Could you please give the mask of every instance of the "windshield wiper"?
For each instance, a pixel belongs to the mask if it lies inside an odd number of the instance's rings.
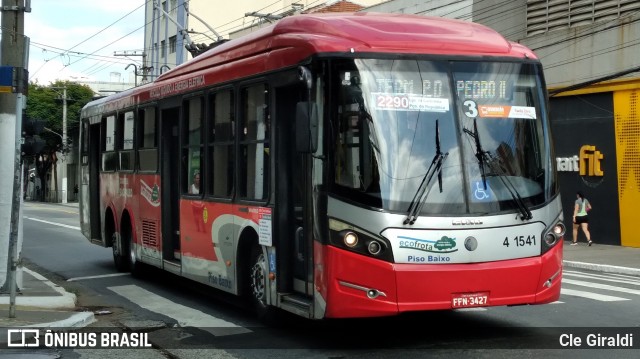
[[[492,171],[501,181],[510,194],[516,204],[520,213],[520,219],[524,221],[532,219],[532,214],[519,193],[516,188],[502,169],[499,164],[496,164],[489,151],[484,151],[481,145],[476,120],[474,117],[474,130],[472,131],[466,128],[462,130],[469,135],[475,140],[476,152],[476,157],[478,160],[485,191],[487,189],[485,169],[485,162]]]
[[[435,133],[436,151],[431,163],[420,184],[410,204],[407,217],[402,224],[408,224],[413,225],[417,219],[426,199],[425,192],[437,172],[438,178],[439,189],[442,193],[442,165],[448,156],[448,152],[443,154],[441,150],[440,141],[438,120],[436,120],[435,129]]]
[[[474,126],[473,132],[466,128],[462,130],[469,135],[474,139],[476,148],[476,152],[475,156],[478,161],[480,171],[483,182],[483,186],[485,190],[487,189],[485,167],[484,163],[485,161],[485,157],[489,154],[484,151],[480,142],[480,139],[478,135],[477,123],[475,117],[473,122]]]

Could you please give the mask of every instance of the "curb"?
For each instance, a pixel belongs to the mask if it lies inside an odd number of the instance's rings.
[[[75,294],[67,292],[65,289],[55,284],[40,274],[22,266],[22,271],[26,272],[54,290],[59,295],[49,296],[27,296],[23,297],[17,296],[15,299],[17,305],[25,307],[32,307],[46,309],[59,309],[63,308],[68,309],[73,309],[76,305],[76,298]],[[9,296],[0,297],[0,305],[3,304],[8,305],[10,300]]]
[[[572,261],[563,261],[564,266],[567,267],[583,269],[604,272],[608,273],[621,274],[629,275],[640,276],[640,269],[636,268],[623,267],[619,266],[598,264],[592,263]]]
[[[45,323],[35,323],[13,327],[17,328],[80,328],[85,327],[95,322],[95,317],[93,312],[84,311],[86,312],[69,312],[73,313],[67,318],[57,321]],[[5,348],[7,347],[9,342],[8,331],[2,330],[0,333],[0,347]],[[0,358],[4,355],[0,354]]]
[[[93,312],[86,311],[84,312],[75,312],[69,317],[65,319],[53,322],[45,323],[39,323],[31,325],[23,326],[26,327],[49,328],[56,328],[79,327],[84,327],[95,322],[95,317]]]

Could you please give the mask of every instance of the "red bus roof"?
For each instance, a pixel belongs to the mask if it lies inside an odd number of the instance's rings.
[[[483,25],[459,20],[415,15],[362,12],[354,13],[330,13],[308,14],[286,17],[270,27],[264,28],[244,37],[230,41],[211,50],[167,73],[160,77],[159,81],[239,59],[256,56],[267,51],[285,51],[289,48],[296,48],[299,56],[294,61],[282,59],[287,62],[295,63],[312,54],[326,52],[344,53],[349,52],[416,53],[421,54],[478,55],[524,57],[524,52],[531,58],[535,57],[531,52],[519,45],[515,46],[495,31]]]
[[[151,99],[161,98],[202,87],[260,73],[287,66],[293,66],[312,55],[319,53],[400,53],[508,57],[536,59],[535,55],[527,48],[519,44],[510,42],[495,31],[485,26],[467,21],[417,15],[363,12],[350,13],[321,13],[297,15],[284,18],[273,25],[259,30],[243,37],[226,42],[183,64],[163,74],[154,82],[112,97],[121,99],[118,104],[107,101],[105,111],[113,110]],[[128,101],[121,98],[131,96]]]

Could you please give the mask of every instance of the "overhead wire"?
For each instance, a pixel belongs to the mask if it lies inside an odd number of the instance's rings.
[[[143,4],[118,19],[75,45],[67,49],[63,49],[48,45],[40,44],[36,42],[30,42],[31,46],[38,47],[37,45],[40,45],[42,49],[46,50],[45,47],[50,48],[54,48],[62,51],[60,52],[51,51],[57,54],[49,59],[45,59],[43,64],[34,72],[30,74],[30,79],[34,77],[47,63],[56,57],[65,55],[69,56],[73,49],[95,37],[129,16],[143,7],[151,0],[146,0]],[[101,60],[97,57],[102,55],[95,55],[95,53],[137,31],[145,26],[142,26],[115,41],[91,53],[86,53],[74,52],[79,55],[85,55],[74,61],[69,60],[68,64],[63,64],[63,68],[68,67],[82,60],[89,58],[98,61],[106,61],[114,63],[121,62],[119,61],[114,61],[113,58],[104,56],[106,60]]]

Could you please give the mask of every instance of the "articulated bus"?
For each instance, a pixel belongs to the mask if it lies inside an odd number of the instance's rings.
[[[559,298],[562,276],[562,241],[565,232],[550,129],[546,88],[541,64],[532,51],[483,26],[468,22],[423,16],[364,12],[294,15],[239,39],[230,40],[159,76],[155,81],[87,104],[82,110],[80,144],[81,160],[80,219],[82,232],[92,243],[112,249],[116,269],[136,273],[145,265],[177,275],[244,299],[261,318],[284,310],[310,319],[388,316],[409,312],[484,306],[507,306],[551,303]]]

